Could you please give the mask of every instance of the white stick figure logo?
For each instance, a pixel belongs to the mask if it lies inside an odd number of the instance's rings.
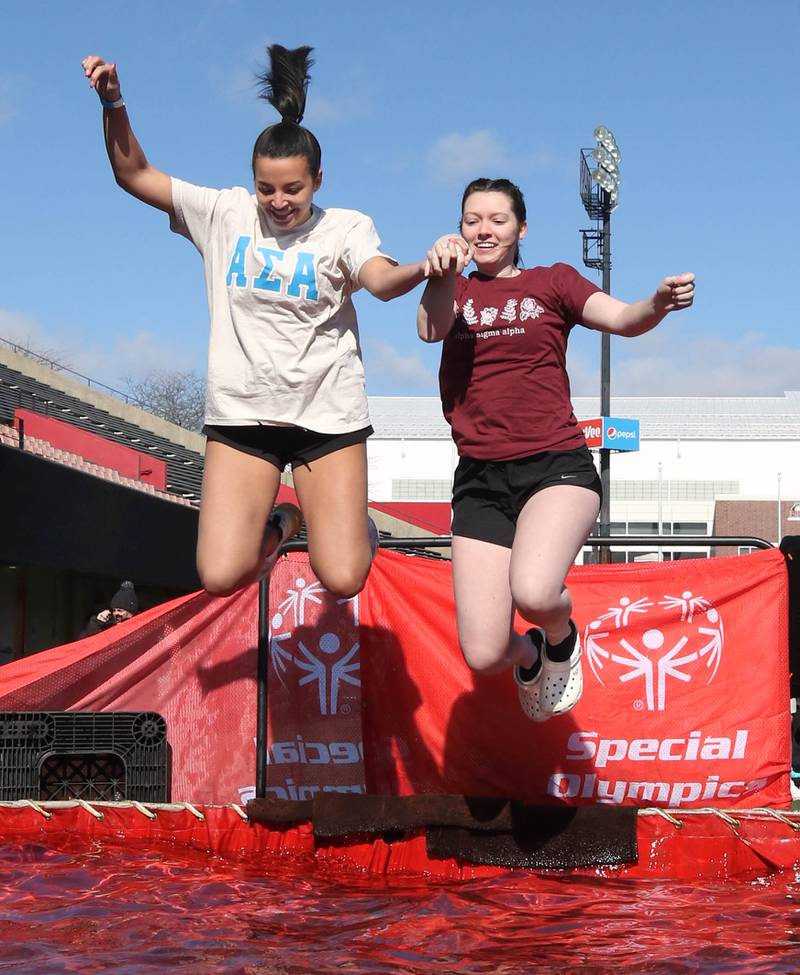
[[[584,644],[590,668],[601,685],[616,676],[620,683],[644,688],[644,701],[635,705],[651,711],[666,710],[669,687],[690,682],[698,673],[699,662],[703,660],[708,675],[706,684],[714,680],[722,658],[724,642],[724,628],[720,613],[707,598],[685,590],[680,597],[665,594],[657,605],[662,609],[657,626],[645,627],[647,616],[656,604],[643,598],[633,601],[627,596],[589,623],[584,632]],[[665,621],[663,611],[672,611],[677,619]]]
[[[269,653],[273,669],[281,684],[285,686],[283,676],[287,671],[288,663],[294,660],[292,653],[282,645],[291,638],[291,632],[276,633],[275,631],[282,629],[284,622],[283,614],[275,613],[271,619],[269,641]]]
[[[703,597],[693,595],[691,591],[684,591],[680,597],[666,595],[659,604],[669,609],[681,607],[681,621],[687,621],[691,623],[693,619],[694,613],[705,610],[711,605],[708,600]]]
[[[280,611],[285,614],[291,610],[293,615],[294,626],[301,625],[305,622],[305,611],[308,603],[321,605],[320,594],[326,592],[321,583],[315,581],[308,585],[307,580],[299,576],[295,581],[295,588],[288,589],[286,597],[280,604]]]
[[[323,632],[315,647],[309,647],[306,641],[297,638],[296,629],[303,626],[312,626],[322,611],[326,591],[321,582],[298,575],[285,591],[285,596],[279,601],[279,610],[271,617],[269,644],[271,665],[280,683],[286,687],[291,673],[302,672],[297,681],[298,686],[316,685],[320,712],[323,717],[338,714],[342,685],[347,684],[360,688],[358,646],[359,596],[335,600],[342,622],[346,619],[345,629],[353,635],[346,638],[333,632]],[[343,639],[350,648],[342,653]]]
[[[333,633],[325,633],[320,637],[318,645],[319,657],[311,652],[301,640],[298,644],[298,648],[305,659],[294,658],[295,664],[307,674],[298,681],[300,686],[315,682],[318,684],[320,714],[323,716],[336,714],[338,710],[338,701],[340,685],[344,683],[360,687],[360,678],[354,675],[360,668],[360,663],[353,660],[359,649],[359,643],[355,642],[346,654],[331,663],[327,660],[338,653],[341,645],[339,637]]]

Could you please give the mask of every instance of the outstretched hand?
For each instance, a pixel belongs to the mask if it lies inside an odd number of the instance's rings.
[[[656,302],[661,310],[665,313],[682,310],[691,306],[693,302],[695,291],[695,276],[692,272],[666,277],[659,285],[656,291]]]
[[[91,87],[95,89],[99,97],[107,101],[117,101],[121,96],[120,84],[115,63],[110,63],[95,55],[91,55],[84,58],[81,62],[82,67]]]
[[[439,238],[427,253],[424,272],[426,278],[435,277],[442,277],[449,273],[460,274],[472,259],[473,249],[461,236],[453,234],[448,234]]]

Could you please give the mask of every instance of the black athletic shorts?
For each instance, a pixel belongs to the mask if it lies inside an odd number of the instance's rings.
[[[259,424],[238,426],[226,425],[205,425],[202,431],[209,441],[216,441],[248,454],[264,459],[282,471],[290,464],[293,470],[343,448],[365,442],[373,432],[372,426],[342,434],[330,434],[320,433],[296,426],[278,426]]]
[[[461,457],[454,475],[452,535],[490,542],[509,548],[513,546],[517,520],[524,505],[532,496],[544,488],[562,484],[586,487],[602,497],[601,481],[588,448],[584,446],[569,451],[549,451],[510,461],[487,461]]]

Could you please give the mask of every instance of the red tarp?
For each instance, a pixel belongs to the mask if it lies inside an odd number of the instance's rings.
[[[111,846],[123,842],[128,850],[158,849],[160,844],[168,844],[167,856],[174,857],[176,848],[185,847],[245,861],[250,865],[269,862],[270,855],[290,856],[304,863],[316,862],[343,871],[377,874],[417,874],[448,880],[489,878],[506,873],[506,868],[462,863],[450,858],[438,859],[427,854],[424,830],[390,843],[379,837],[360,836],[334,841],[315,838],[310,822],[275,830],[245,822],[231,807],[200,806],[200,818],[185,808],[158,809],[152,821],[135,808],[99,803],[95,807],[102,820],[80,807],[48,808],[50,819],[30,807],[3,807],[0,811],[0,833],[5,841],[84,850],[88,840]],[[638,863],[619,866],[579,868],[568,873],[610,877],[715,881],[768,875],[780,870],[797,869],[800,858],[796,816],[790,821],[769,820],[764,813],[739,813],[732,824],[712,814],[686,814],[673,823],[654,814],[637,817]]]
[[[315,579],[303,554],[280,560],[271,580],[271,623],[269,795],[304,798],[324,790],[398,793],[441,792],[510,796],[534,802],[627,803],[690,808],[788,805],[790,746],[786,573],[781,553],[773,551],[722,559],[574,568],[569,579],[584,647],[585,695],[574,712],[538,725],[521,714],[511,673],[489,677],[474,676],[462,662],[457,646],[449,564],[382,551],[361,596],[337,602]],[[13,663],[0,669],[1,710],[156,710],[165,716],[172,753],[173,799],[205,803],[245,801],[253,796],[254,766],[257,588],[223,599],[195,594],[154,609],[103,634]]]

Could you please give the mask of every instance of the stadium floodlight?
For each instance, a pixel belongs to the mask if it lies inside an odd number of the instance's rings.
[[[611,214],[619,202],[620,167],[621,153],[612,132],[606,126],[600,125],[594,129],[595,148],[581,150],[580,165],[580,196],[587,214],[595,223],[594,227],[581,231],[583,239],[583,259],[586,266],[602,272],[602,290],[610,294],[611,260]],[[600,448],[600,475],[603,491],[599,519],[600,535],[610,534],[610,449]],[[601,391],[601,412],[603,416],[610,416],[611,357],[610,334],[601,333]],[[610,561],[610,548],[598,548],[595,556],[600,563]]]
[[[611,153],[602,146],[599,146],[591,152],[592,158],[603,168],[611,174],[617,174],[619,171],[619,166]]]
[[[619,162],[621,158],[617,144],[612,132],[606,127],[601,125],[596,127],[593,133],[596,142],[605,149]]]
[[[593,181],[595,182],[610,195],[616,191],[618,187],[618,179],[604,168],[597,168],[592,170],[590,174]]]

